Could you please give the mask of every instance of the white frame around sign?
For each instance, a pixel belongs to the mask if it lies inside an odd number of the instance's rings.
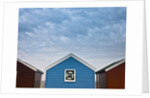
[[[64,82],[76,82],[76,70],[74,69],[65,69],[64,74]],[[73,70],[74,72],[74,80],[66,80],[66,71],[68,70]]]

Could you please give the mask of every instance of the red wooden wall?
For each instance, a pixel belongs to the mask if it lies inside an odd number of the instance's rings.
[[[122,64],[108,71],[107,71],[106,75],[107,79],[107,88],[116,88],[121,89],[125,88],[125,63],[122,63]]]
[[[34,87],[34,77],[35,79],[34,75],[35,77],[35,71],[34,71],[26,66],[19,62],[17,62],[17,74],[16,87]]]
[[[17,61],[17,74],[16,83],[16,87],[29,87],[27,88],[31,87],[30,88],[36,87],[40,87],[41,81],[41,77],[42,73],[38,71],[35,71],[29,68],[23,64]]]

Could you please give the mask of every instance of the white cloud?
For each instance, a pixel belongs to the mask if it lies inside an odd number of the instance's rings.
[[[64,36],[60,36],[60,40],[66,43],[70,41],[70,39],[68,37]]]
[[[25,34],[31,37],[35,35],[30,32],[25,32]]]

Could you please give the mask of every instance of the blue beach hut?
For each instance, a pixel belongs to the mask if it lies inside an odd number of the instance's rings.
[[[95,68],[75,55],[71,53],[66,56],[62,58],[54,63],[47,67],[46,68],[46,76],[45,87],[48,88],[95,88]]]

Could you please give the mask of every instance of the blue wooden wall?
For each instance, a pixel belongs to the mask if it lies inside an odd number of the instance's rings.
[[[46,72],[46,76],[45,87],[48,88],[95,88],[95,72],[91,69],[85,65],[81,63],[72,57],[69,58],[62,62],[47,70]],[[76,71],[76,81],[74,82],[65,82],[64,79],[64,75],[65,69],[75,69]]]

